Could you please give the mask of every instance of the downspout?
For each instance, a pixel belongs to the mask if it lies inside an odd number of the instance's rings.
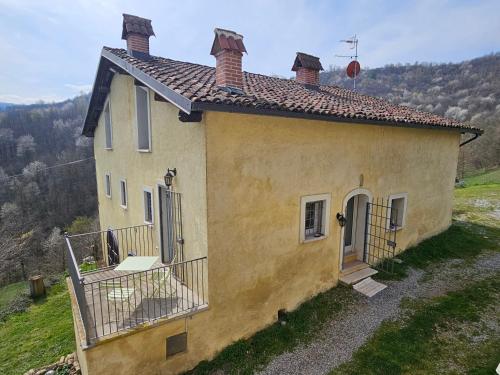
[[[473,137],[460,143],[459,146],[460,147],[461,147],[473,141],[478,138],[481,134],[482,133],[475,133]]]

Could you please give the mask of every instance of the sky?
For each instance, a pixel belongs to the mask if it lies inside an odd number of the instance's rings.
[[[290,77],[294,74],[290,70],[297,50],[319,56],[324,67],[346,65],[348,61],[335,55],[352,53],[341,40],[356,34],[359,39],[359,60],[362,67],[379,67],[389,63],[440,62],[457,62],[500,51],[500,0],[308,0],[225,0],[128,1],[108,0],[0,0],[0,102],[24,103],[60,101],[91,90],[102,46],[125,47],[125,41],[121,40],[122,13],[128,13],[151,19],[156,36],[151,38],[151,54],[213,66],[216,60],[209,54],[213,38],[213,28],[219,27],[233,30],[243,35],[248,54],[243,57],[243,69],[254,73],[273,74]]]

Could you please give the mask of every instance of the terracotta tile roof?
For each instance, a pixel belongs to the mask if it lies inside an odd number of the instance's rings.
[[[307,88],[293,80],[279,78],[244,72],[243,83],[243,94],[230,93],[215,86],[215,68],[197,64],[177,61],[161,57],[152,56],[151,60],[145,61],[129,56],[125,50],[104,47],[104,50],[110,52],[187,99],[193,103],[193,108],[206,109],[218,105],[236,112],[248,110],[283,112],[284,116],[296,114],[305,114],[336,119],[340,121],[349,119],[354,122],[378,122],[404,126],[409,125],[427,127],[441,127],[454,128],[476,133],[482,130],[458,121],[407,107],[396,105],[381,99],[357,93],[351,90],[335,86],[320,86],[316,89]]]

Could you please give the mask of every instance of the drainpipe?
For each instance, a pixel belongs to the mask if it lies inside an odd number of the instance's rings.
[[[478,138],[481,134],[482,133],[475,133],[473,137],[461,143],[460,143],[459,147],[461,147],[473,141]]]

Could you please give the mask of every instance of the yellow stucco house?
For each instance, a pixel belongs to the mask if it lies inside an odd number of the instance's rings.
[[[390,265],[389,259],[398,252],[446,229],[450,225],[453,189],[461,134],[479,135],[482,131],[457,121],[395,105],[342,88],[319,84],[320,60],[316,57],[297,52],[292,69],[296,74],[296,80],[276,78],[242,71],[243,37],[231,31],[216,28],[211,53],[216,59],[215,68],[150,55],[149,36],[154,35],[150,20],[124,14],[122,38],[126,40],[128,50],[103,47],[83,132],[94,140],[101,232],[67,236],[68,262],[78,357],[84,374],[176,374],[193,368],[200,360],[209,359],[226,346],[275,322],[279,310],[291,310],[320,292],[336,286],[342,277]]]

